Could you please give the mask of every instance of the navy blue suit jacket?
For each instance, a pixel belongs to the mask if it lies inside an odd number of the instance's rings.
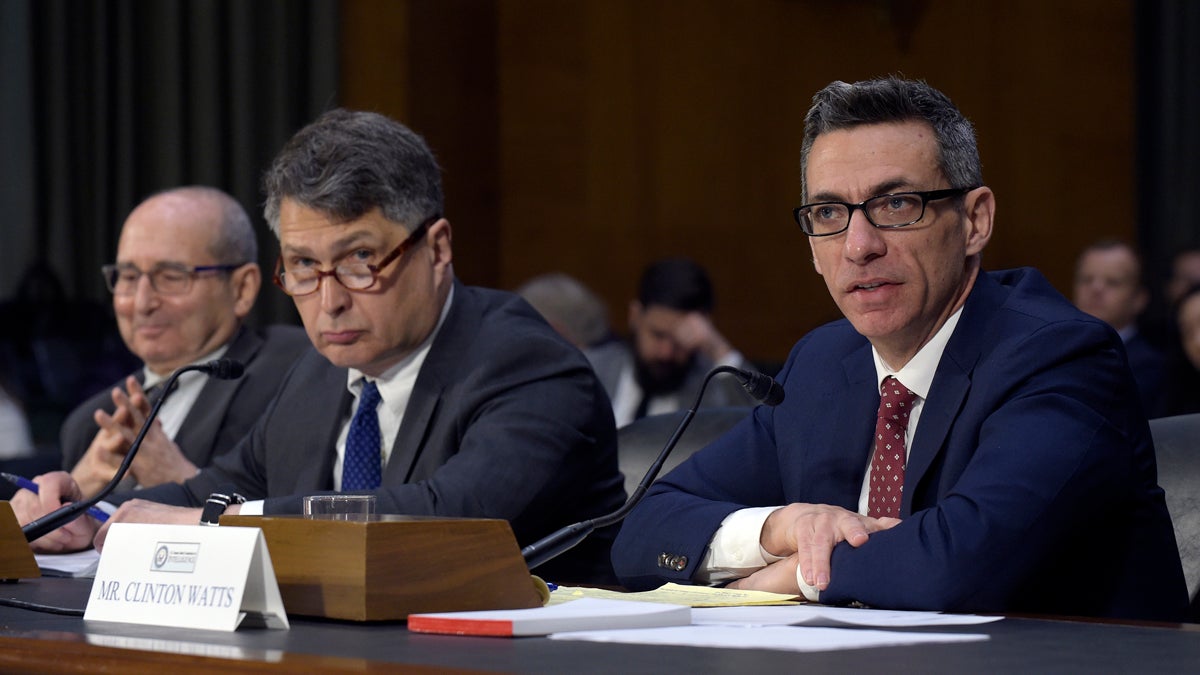
[[[1147,417],[1153,419],[1167,414],[1166,387],[1167,371],[1165,358],[1140,332],[1134,334],[1125,345],[1127,355]]]
[[[1175,620],[1185,613],[1187,596],[1172,527],[1157,480],[1153,446],[1119,338],[1106,325],[1074,309],[1033,269],[979,275],[941,360],[919,420],[906,471],[901,525],[875,534],[859,549],[840,543],[833,552],[830,586],[820,596],[827,605],[858,601],[875,607],[936,610],[1027,612]],[[758,407],[753,415],[655,484],[624,524],[613,551],[614,567],[625,585],[635,589],[691,578],[721,520],[737,509],[799,502],[833,504],[855,512],[868,461],[879,397],[869,343],[844,319],[814,330],[796,345],[779,376],[788,396],[780,407]],[[669,569],[671,562],[683,561],[682,570]]]
[[[419,372],[376,497],[378,513],[508,519],[520,545],[527,545],[561,527],[615,511],[625,500],[623,481],[617,465],[616,434],[607,396],[582,353],[563,340],[525,301],[512,294],[456,284],[451,308]],[[302,496],[332,490],[337,436],[349,416],[352,398],[347,389],[347,372],[311,349],[292,369],[251,433],[231,452],[188,481],[125,494],[177,505],[198,506],[216,489],[231,482],[248,499],[265,499],[265,513],[301,513]],[[609,552],[615,528],[606,528],[536,571],[551,581],[613,583]]]

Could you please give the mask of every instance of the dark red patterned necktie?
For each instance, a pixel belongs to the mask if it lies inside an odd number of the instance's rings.
[[[882,381],[880,404],[877,416],[875,443],[871,469],[868,515],[872,517],[890,517],[899,518],[903,491],[905,468],[907,460],[905,437],[910,412],[917,396],[891,375]]]

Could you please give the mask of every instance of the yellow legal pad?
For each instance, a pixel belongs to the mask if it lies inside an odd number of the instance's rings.
[[[550,605],[586,597],[595,598],[677,604],[693,607],[713,607],[763,605],[792,605],[804,603],[798,596],[759,591],[697,586],[668,583],[654,590],[628,593],[585,587],[559,587],[550,593]]]

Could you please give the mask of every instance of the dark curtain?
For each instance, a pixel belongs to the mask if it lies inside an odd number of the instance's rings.
[[[269,265],[277,248],[261,220],[260,175],[275,153],[295,130],[337,102],[338,5],[335,1],[243,0],[40,0],[30,4],[32,133],[35,158],[35,247],[61,276],[69,296],[107,300],[97,269],[113,257],[121,223],[132,207],[153,191],[186,184],[203,184],[223,188],[239,199],[260,225],[263,265]],[[290,302],[266,288],[257,311],[259,320],[290,320]]]
[[[1161,293],[1174,253],[1185,248],[1200,248],[1200,212],[1192,202],[1200,192],[1200,39],[1200,3],[1193,0],[1140,0],[1134,3],[1137,52],[1137,175],[1139,244],[1146,260],[1147,280],[1157,296],[1150,312],[1152,325],[1167,326],[1168,311]],[[1161,335],[1161,339],[1170,342],[1173,336]]]
[[[0,138],[5,158],[0,164],[1,261],[0,378],[24,401],[40,445],[53,441],[62,414],[133,367],[116,332],[109,299],[98,268],[113,259],[121,225],[128,212],[149,193],[191,183],[218,187],[237,197],[258,223],[261,262],[268,276],[278,248],[261,217],[260,176],[272,157],[295,130],[337,103],[339,4],[334,0],[5,0],[0,3]],[[291,301],[267,282],[251,320],[260,323],[295,322]]]

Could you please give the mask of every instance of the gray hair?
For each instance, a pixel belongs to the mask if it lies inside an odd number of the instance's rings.
[[[817,137],[824,133],[871,124],[913,121],[924,121],[934,132],[939,151],[939,168],[953,188],[972,188],[982,185],[982,171],[973,127],[946,95],[922,81],[887,77],[848,84],[841,81],[834,81],[815,94],[806,118],[801,154],[802,200],[808,202],[807,169],[809,153]]]
[[[278,238],[280,206],[285,198],[344,222],[354,220],[378,207],[389,221],[413,227],[444,212],[440,168],[423,138],[398,122],[376,113],[335,109],[324,114],[294,135],[283,148],[263,177],[263,185],[267,198],[263,215]]]
[[[596,344],[609,336],[611,332],[606,305],[583,284],[571,276],[560,273],[549,273],[532,278],[517,289],[516,293],[521,296],[572,342],[582,347]]]

